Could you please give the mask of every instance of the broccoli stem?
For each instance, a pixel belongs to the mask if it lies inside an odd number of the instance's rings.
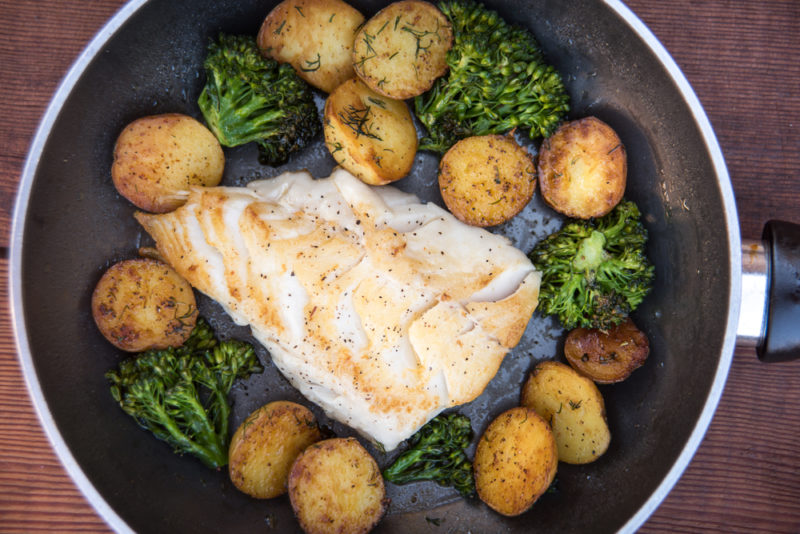
[[[607,260],[608,255],[603,248],[606,242],[606,238],[602,233],[595,230],[589,236],[581,241],[575,258],[572,265],[579,271],[592,272],[605,261]]]
[[[532,138],[549,136],[569,110],[569,98],[560,76],[553,66],[546,64],[534,36],[524,29],[508,24],[495,12],[472,0],[441,0],[437,5],[451,23],[454,35],[454,45],[447,55],[449,73],[438,79],[429,91],[415,98],[414,106],[416,115],[427,130],[427,136],[420,140],[419,149],[443,153],[459,140],[474,135],[504,134],[517,128],[526,130]]]
[[[111,384],[110,390],[114,400],[141,426],[172,446],[175,452],[192,454],[208,467],[217,468],[226,465],[229,439],[229,425],[230,409],[228,395],[235,381],[262,369],[251,345],[235,341],[218,342],[207,323],[200,318],[189,339],[181,347],[149,351],[122,361],[117,369],[105,373]]]
[[[641,222],[639,209],[632,201],[624,200],[608,214],[600,218],[588,220],[570,220],[559,230],[538,243],[530,254],[535,267],[542,273],[538,310],[545,315],[557,315],[563,326],[569,329],[580,327],[600,329],[608,328],[625,320],[630,312],[636,309],[651,289],[654,277],[654,268],[646,256],[647,231]]]
[[[201,429],[193,428],[196,432],[194,441],[184,434],[175,422],[160,405],[153,405],[153,411],[155,415],[154,420],[169,433],[172,442],[176,445],[176,449],[189,453],[200,459],[203,464],[210,468],[215,469],[227,464],[227,453],[223,450],[225,442],[220,440],[217,434],[205,418],[199,420]],[[187,403],[190,413],[203,413],[204,409],[195,399],[187,398],[183,401]],[[142,425],[148,429],[150,425]]]
[[[306,146],[321,130],[321,123],[310,86],[301,79],[290,65],[279,63],[262,55],[254,37],[250,35],[235,36],[222,34],[210,43],[204,66],[207,80],[197,102],[207,124],[222,145],[231,147],[253,142],[258,144],[260,161],[272,165],[284,164],[292,153]]]
[[[470,443],[472,432],[469,419],[465,416],[457,414],[438,415],[420,429],[409,441],[409,448],[389,467],[383,473],[385,479],[396,484],[404,484],[417,481],[432,480],[443,486],[452,486],[464,496],[472,496],[475,491],[471,463],[466,456],[465,449]]]

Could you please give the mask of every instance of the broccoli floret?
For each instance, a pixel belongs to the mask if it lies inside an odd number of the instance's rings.
[[[654,276],[654,267],[645,255],[647,231],[641,222],[639,209],[633,202],[625,200],[619,204],[608,214],[601,218],[586,220],[569,220],[561,229],[538,243],[529,255],[535,267],[543,273],[539,297],[539,311],[545,315],[557,315],[564,327],[569,329],[580,327],[605,329],[621,322],[640,304],[651,289]]]
[[[230,405],[227,398],[235,380],[263,370],[251,345],[235,340],[219,342],[207,322],[200,318],[188,340],[181,347],[147,351],[123,360],[117,369],[106,373],[112,396],[122,409],[136,420],[138,424],[172,446],[175,452],[193,454],[211,469],[227,465],[228,459]]]
[[[472,465],[466,455],[465,450],[469,445],[472,438],[472,431],[469,418],[459,414],[442,414],[431,420],[409,439],[409,448],[388,468],[383,473],[385,479],[396,484],[403,484],[416,481],[432,480],[443,486],[452,486],[464,496],[472,496],[475,492]]]
[[[569,110],[569,98],[558,72],[545,62],[535,38],[527,30],[507,24],[498,14],[471,0],[443,0],[437,5],[451,22],[454,33],[454,45],[447,55],[449,73],[436,81],[430,90],[415,98],[415,113],[427,129],[428,135],[420,141],[419,148],[443,153],[460,139],[475,135],[502,134],[518,128],[529,132],[531,138],[548,137]]]
[[[286,162],[290,154],[305,147],[321,130],[321,123],[310,86],[298,76],[292,67],[262,56],[254,38],[250,36],[234,36],[221,34],[216,42],[211,42],[204,65],[207,81],[197,102],[209,127],[222,145],[232,147],[251,142],[258,143],[261,162],[272,165],[279,165]]]

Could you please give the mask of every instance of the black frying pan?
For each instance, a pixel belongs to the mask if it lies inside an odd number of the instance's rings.
[[[67,77],[35,138],[20,188],[12,244],[12,299],[19,350],[31,393],[58,454],[90,501],[116,530],[145,532],[298,531],[286,497],[256,502],[235,490],[224,472],[211,472],[191,457],[175,457],[168,447],[137,427],[111,400],[103,374],[123,356],[96,331],[89,309],[90,292],[108,264],[134,256],[146,237],[132,217],[134,208],[115,193],[109,174],[114,140],[122,128],[136,117],[163,112],[182,112],[200,118],[195,102],[203,82],[202,62],[208,40],[219,32],[254,33],[273,4],[254,0],[143,0],[130,3],[107,25]],[[651,235],[649,254],[658,269],[655,289],[634,316],[652,342],[647,364],[623,384],[602,387],[613,437],[608,453],[590,466],[559,465],[557,491],[541,498],[529,512],[517,518],[502,518],[477,501],[463,501],[452,491],[427,482],[387,489],[393,502],[378,532],[571,532],[633,530],[645,520],[677,480],[701,440],[723,388],[735,341],[741,286],[740,237],[731,187],[718,145],[700,105],[679,70],[643,24],[618,2],[530,0],[486,3],[536,33],[550,61],[561,70],[572,97],[572,117],[595,115],[613,126],[627,147],[629,160],[628,196],[639,204]],[[517,403],[524,375],[538,360],[557,356],[563,335],[556,322],[535,316],[522,342],[510,355],[482,397],[459,410],[470,416],[478,435],[495,415]],[[335,165],[320,141],[279,168],[259,166],[254,146],[228,150],[224,184],[234,185],[300,168],[325,177]],[[285,399],[308,403],[276,372],[264,350],[259,350],[267,370],[235,389],[233,426],[267,400]],[[522,214],[496,231],[505,233],[524,251],[559,225],[560,219],[536,198]],[[395,185],[431,201],[441,201],[431,182],[438,161],[430,154],[420,154],[411,175]],[[201,310],[225,336],[250,339],[248,330],[234,326],[215,303],[201,298]],[[380,1],[352,2],[368,16],[380,9]],[[348,428],[330,422],[314,406],[310,407],[340,435],[352,435]],[[383,466],[393,457],[369,448]]]

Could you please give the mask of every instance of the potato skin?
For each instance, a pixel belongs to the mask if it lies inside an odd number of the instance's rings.
[[[490,423],[477,445],[473,466],[477,492],[480,498],[495,511],[507,516],[519,515],[531,507],[538,498],[548,489],[556,474],[558,459],[556,444],[550,427],[534,410],[526,407],[515,407],[501,414]]]
[[[298,456],[289,473],[288,485],[290,502],[302,529],[308,534],[343,533],[362,534],[368,532],[376,525],[388,507],[382,475],[376,462],[355,438],[333,438],[314,443]]]
[[[93,317],[100,331],[107,340],[124,351],[135,352],[181,345],[189,336],[196,323],[198,312],[194,294],[190,285],[167,264],[152,259],[138,258],[119,262],[113,265],[104,273],[93,291],[91,304]]]
[[[522,210],[532,197],[536,186],[536,174],[533,160],[526,150],[515,142],[513,137],[497,135],[467,137],[461,140],[448,150],[440,161],[439,172],[439,188],[446,206],[457,218],[468,224],[484,227],[497,225],[505,222]]]
[[[558,449],[558,460],[570,464],[583,464],[592,462],[605,453],[610,442],[610,432],[607,425],[604,402],[601,394],[592,380],[582,375],[567,365],[556,361],[546,361],[538,364],[523,387],[521,404],[534,409],[542,418],[550,423]]]
[[[263,55],[293,66],[300,77],[316,88],[329,93],[342,83],[355,75],[352,63],[352,48],[356,32],[365,19],[358,10],[341,0],[284,0],[271,11],[263,22],[257,37],[257,43]]]
[[[594,117],[587,117],[561,125],[552,136],[544,140],[539,153],[538,166],[541,193],[545,201],[555,210],[570,217],[585,219],[603,216],[612,210],[621,200],[625,191],[627,176],[627,160],[625,148],[615,131],[609,125]]]
[[[185,202],[185,196],[181,193],[188,190],[190,186],[217,186],[222,179],[224,168],[224,153],[214,134],[198,121],[186,115],[171,113],[144,117],[135,120],[124,128],[116,141],[111,172],[114,185],[120,194],[139,208],[149,212],[162,213],[174,210]]]
[[[565,356],[570,365],[580,373],[600,384],[608,384],[622,381],[629,377],[631,373],[644,363],[649,353],[649,339],[629,318],[624,322],[605,330],[578,328],[571,331],[566,338],[564,350]]]
[[[406,102],[389,99],[372,91],[359,78],[353,78],[344,83],[328,96],[324,109],[324,133],[326,145],[334,158],[339,164],[367,184],[382,185],[398,180],[406,176],[413,165],[417,147],[417,134]]]
[[[421,94],[430,89],[436,79],[448,71],[446,56],[455,41],[452,28],[446,16],[432,4],[419,0],[402,0],[390,4],[367,21],[355,36],[352,59],[356,73],[373,91],[394,99],[408,99]]]
[[[286,492],[289,471],[296,457],[311,444],[323,438],[313,414],[304,406],[288,401],[275,401],[267,404],[250,414],[235,432],[231,440],[228,467],[230,479],[239,490],[255,498],[264,499],[276,497]]]

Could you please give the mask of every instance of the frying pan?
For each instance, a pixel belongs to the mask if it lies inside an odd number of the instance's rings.
[[[129,3],[98,35],[59,90],[34,141],[20,187],[12,237],[11,286],[19,353],[34,401],[62,462],[101,515],[117,530],[210,532],[271,527],[280,532],[297,530],[286,498],[258,503],[237,492],[222,473],[210,472],[191,458],[176,458],[167,447],[139,429],[109,398],[103,375],[121,356],[97,334],[89,313],[90,290],[109,263],[132,256],[145,239],[131,216],[134,209],[116,194],[108,179],[113,143],[122,126],[144,114],[177,111],[200,117],[194,103],[202,82],[201,66],[207,40],[219,31],[254,33],[271,6],[258,1],[154,1]],[[640,205],[651,237],[648,253],[658,269],[656,287],[634,318],[651,339],[652,354],[646,365],[624,383],[602,388],[614,437],[608,453],[596,463],[581,467],[560,465],[557,489],[520,518],[502,518],[477,502],[460,500],[453,492],[425,482],[400,488],[388,486],[393,505],[378,530],[385,532],[441,531],[429,519],[442,519],[448,531],[499,532],[632,530],[642,523],[675,483],[700,441],[722,391],[736,337],[742,279],[741,244],[729,177],[710,125],[684,77],[647,29],[620,3],[534,1],[486,3],[506,17],[533,30],[551,61],[563,74],[572,96],[573,116],[595,115],[614,126],[629,151],[629,197]],[[522,343],[513,351],[484,395],[460,410],[470,416],[478,435],[494,416],[517,402],[523,375],[537,360],[557,355],[562,332],[554,322],[535,316]],[[258,166],[253,146],[229,150],[225,184],[236,184],[304,167],[324,177],[333,165],[320,142],[279,169]],[[267,370],[234,391],[234,425],[255,407],[279,397],[305,402],[276,372],[262,349]],[[498,229],[526,251],[561,222],[537,199],[511,223]],[[441,201],[429,185],[437,164],[433,156],[421,154],[410,176],[397,185],[433,202]],[[201,300],[201,310],[224,335],[248,339],[248,330],[234,327],[213,302]],[[767,271],[767,250],[759,250],[744,263]],[[378,10],[378,2],[353,2],[367,15]],[[349,430],[330,422],[335,432],[346,436]],[[371,450],[382,463],[391,459]],[[692,365],[681,365],[692,354]]]

